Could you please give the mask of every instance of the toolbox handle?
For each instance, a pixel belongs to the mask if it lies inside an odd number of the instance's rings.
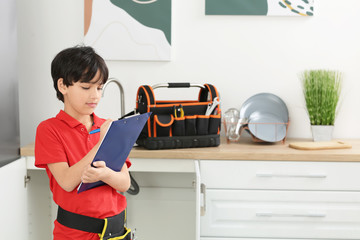
[[[195,84],[183,82],[184,83],[163,83],[157,84],[152,86],[152,89],[161,88],[187,88],[194,87],[205,88],[205,86],[201,84]]]

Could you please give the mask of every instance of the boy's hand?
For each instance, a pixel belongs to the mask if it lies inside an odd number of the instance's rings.
[[[110,169],[106,167],[106,163],[103,161],[97,161],[93,163],[94,168],[90,165],[89,165],[85,168],[81,178],[82,182],[86,183],[90,183],[100,181],[104,179],[108,176],[109,172]]]

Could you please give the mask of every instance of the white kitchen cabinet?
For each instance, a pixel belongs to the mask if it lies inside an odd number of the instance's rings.
[[[224,143],[216,148],[200,148],[153,151],[142,149],[134,149],[130,156],[133,163],[131,170],[141,187],[139,195],[128,196],[129,227],[137,229],[139,239],[150,239],[244,240],[360,240],[360,205],[360,141],[351,141],[353,149],[310,151],[301,151],[289,148],[286,144],[263,145],[250,143],[228,144]],[[26,191],[33,192],[32,197],[36,207],[27,206],[37,216],[43,216],[42,221],[53,222],[56,206],[52,206],[47,177],[44,171],[34,168],[33,146],[29,146],[27,172],[32,177]],[[40,236],[36,240],[49,239],[49,237],[36,235],[34,231],[33,236]],[[42,222],[36,221],[31,224],[41,228]],[[48,222],[43,228],[52,229]],[[34,201],[39,197],[43,201]]]
[[[360,239],[360,173],[360,164],[344,162],[288,162],[266,161],[226,161],[222,160],[216,161],[200,161],[200,169],[201,181],[206,187],[203,205],[206,211],[200,220],[201,224],[201,239],[205,240],[216,239],[262,239],[266,238],[277,239]]]
[[[0,239],[8,239],[47,240],[52,239],[52,229],[53,215],[52,211],[54,208],[52,202],[48,184],[48,180],[45,171],[33,170],[27,170],[26,166],[26,158],[22,158],[0,168],[0,186],[1,196],[0,213],[1,211],[0,220],[1,224],[0,229],[1,235]]]
[[[1,194],[0,215],[0,239],[27,239],[28,233],[28,226],[27,222],[28,218],[27,205],[27,190],[24,184],[24,179],[26,176],[26,167],[24,158],[19,159],[0,168],[0,190]]]

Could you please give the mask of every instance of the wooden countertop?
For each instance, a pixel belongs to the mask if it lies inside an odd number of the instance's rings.
[[[161,159],[175,159],[216,160],[246,160],[299,161],[325,161],[348,162],[360,162],[360,140],[355,139],[349,140],[340,140],[346,143],[352,145],[351,149],[312,150],[298,150],[289,147],[289,143],[303,141],[312,141],[308,139],[289,139],[284,143],[279,142],[274,144],[264,143],[255,143],[250,139],[241,139],[237,142],[227,143],[225,139],[223,139],[219,147],[203,148],[190,148],[182,149],[160,150],[148,150],[138,147],[134,147],[129,156],[130,158]],[[33,143],[21,148],[21,156],[34,156],[34,145]]]

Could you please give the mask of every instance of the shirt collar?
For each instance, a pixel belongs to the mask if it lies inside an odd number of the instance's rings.
[[[79,121],[72,117],[64,111],[62,110],[60,110],[56,117],[57,118],[63,121],[71,127],[73,128],[77,126],[83,124],[79,122]],[[92,113],[94,124],[93,123],[93,128],[100,128],[101,124],[101,119],[93,113]]]
[[[93,123],[94,121],[93,128],[94,129],[100,128],[103,122],[99,117],[94,114],[96,113],[92,113],[93,117]]]

